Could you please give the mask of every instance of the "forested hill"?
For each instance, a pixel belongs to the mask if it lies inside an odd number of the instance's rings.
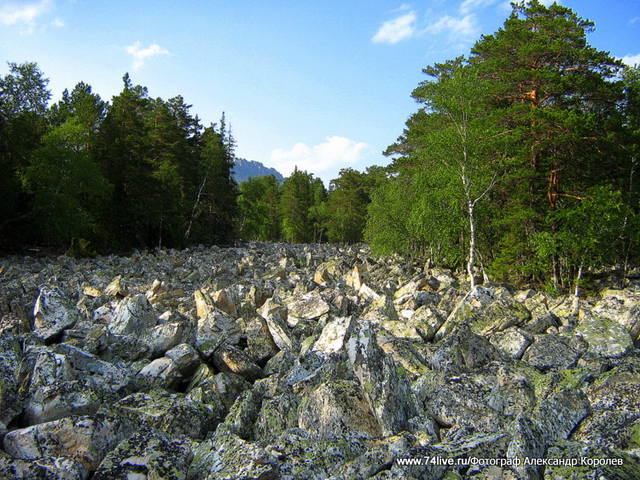
[[[273,175],[278,180],[282,182],[284,178],[281,173],[274,168],[271,168],[266,166],[260,162],[247,160],[242,158],[236,158],[233,167],[233,176],[236,182],[240,183],[256,176],[262,176]]]

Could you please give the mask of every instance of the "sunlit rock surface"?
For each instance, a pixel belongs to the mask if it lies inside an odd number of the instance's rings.
[[[253,243],[232,248],[204,247],[82,259],[15,257],[0,258],[0,479],[194,479],[527,479],[631,479],[640,477],[640,284],[632,282],[625,289],[605,289],[581,302],[577,315],[571,296],[554,297],[537,290],[485,285],[470,293],[462,275],[398,258],[374,258],[365,246],[292,245]],[[617,458],[621,464],[567,466],[524,463],[524,459]],[[470,458],[520,459],[520,464],[469,465]],[[438,460],[421,465],[402,464],[408,458]]]

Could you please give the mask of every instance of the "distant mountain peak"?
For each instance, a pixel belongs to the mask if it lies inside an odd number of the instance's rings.
[[[266,166],[260,162],[247,160],[242,158],[236,158],[233,167],[233,176],[237,183],[240,183],[247,180],[252,177],[257,176],[261,176],[272,175],[280,181],[284,180],[283,175],[275,169]]]

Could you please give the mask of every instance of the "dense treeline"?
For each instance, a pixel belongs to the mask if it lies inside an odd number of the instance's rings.
[[[10,65],[10,72],[0,80],[0,190],[0,249],[39,245],[86,250],[87,240],[97,250],[112,251],[132,248],[227,242],[233,239],[299,242],[370,243],[375,254],[398,253],[468,270],[472,282],[481,276],[547,282],[554,288],[577,285],[584,273],[604,265],[631,266],[640,258],[640,190],[636,179],[640,139],[640,72],[589,45],[586,36],[594,25],[562,5],[545,6],[535,0],[514,4],[512,13],[496,33],[484,36],[474,45],[468,58],[461,57],[423,69],[430,78],[419,84],[412,95],[421,106],[408,120],[403,134],[385,153],[394,159],[388,167],[370,167],[365,173],[346,168],[327,187],[310,173],[296,170],[282,183],[273,176],[254,177],[236,187],[231,175],[235,143],[225,122],[204,128],[181,96],[166,100],[150,98],[145,87],[134,85],[126,74],[122,91],[107,104],[83,82],[50,107],[46,80],[35,64]]]
[[[577,284],[584,271],[604,265],[627,265],[638,258],[639,244],[637,163],[640,128],[640,88],[638,68],[624,68],[621,62],[589,45],[585,36],[594,26],[560,4],[545,7],[536,0],[514,5],[512,14],[495,34],[483,36],[472,48],[470,56],[427,67],[424,72],[431,78],[421,83],[411,95],[423,106],[408,119],[404,133],[386,152],[394,158],[389,170],[392,177],[373,193],[365,236],[376,252],[397,252],[428,257],[437,262],[467,267],[470,275],[481,274],[551,282],[556,286]]]
[[[123,89],[110,103],[104,102],[86,83],[80,83],[70,92],[65,90],[60,101],[48,107],[50,93],[47,89],[48,81],[34,63],[9,64],[9,73],[0,80],[0,165],[2,169],[0,209],[0,249],[9,250],[32,245],[41,245],[57,249],[72,247],[72,252],[82,254],[93,250],[112,251],[163,246],[182,246],[196,242],[226,242],[234,238],[233,222],[235,218],[237,187],[231,176],[234,142],[223,116],[219,126],[214,125],[204,128],[181,96],[166,100],[150,97],[146,88],[132,83],[128,75],[123,76]]]
[[[238,225],[240,238],[267,241],[311,242],[354,243],[362,241],[367,215],[367,208],[372,190],[386,178],[385,170],[381,167],[371,167],[364,173],[350,168],[342,169],[338,178],[331,181],[327,191],[321,180],[308,173],[296,169],[281,185],[274,176],[262,176],[254,177],[240,184]]]

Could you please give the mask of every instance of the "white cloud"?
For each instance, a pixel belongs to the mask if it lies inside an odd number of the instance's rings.
[[[382,24],[377,32],[371,40],[375,43],[387,43],[394,44],[404,39],[411,37],[415,32],[416,15],[413,11],[400,16],[392,20],[386,21]]]
[[[551,6],[554,3],[562,4],[560,0],[540,0],[540,3],[547,7]]]
[[[51,24],[52,26],[57,28],[61,28],[65,26],[65,24],[63,20],[59,18],[55,18]]]
[[[632,55],[628,55],[621,58],[621,61],[625,64],[629,66],[631,66],[640,65],[640,53],[638,54]]]
[[[301,170],[306,170],[326,180],[333,178],[339,169],[351,166],[358,162],[369,146],[365,143],[359,142],[340,136],[328,136],[324,142],[313,146],[309,146],[303,143],[297,143],[290,150],[276,149],[271,152],[270,163],[285,176],[289,176],[296,166]]]
[[[141,42],[137,41],[133,45],[126,47],[126,52],[133,57],[133,68],[137,69],[143,66],[146,59],[154,56],[161,55],[170,55],[170,52],[164,48],[156,44],[152,44],[145,48],[141,48]]]
[[[461,4],[459,8],[460,11],[464,16],[474,10],[485,7],[495,4],[499,0],[464,0]]]
[[[476,23],[476,19],[473,13],[460,18],[453,17],[448,15],[441,18],[436,22],[428,26],[425,30],[426,33],[433,34],[448,33],[450,40],[462,42],[474,39],[479,35],[479,30]]]
[[[18,24],[24,24],[32,26],[36,19],[49,11],[52,7],[52,0],[44,0],[28,2],[8,2],[0,0],[0,24],[11,26]]]

